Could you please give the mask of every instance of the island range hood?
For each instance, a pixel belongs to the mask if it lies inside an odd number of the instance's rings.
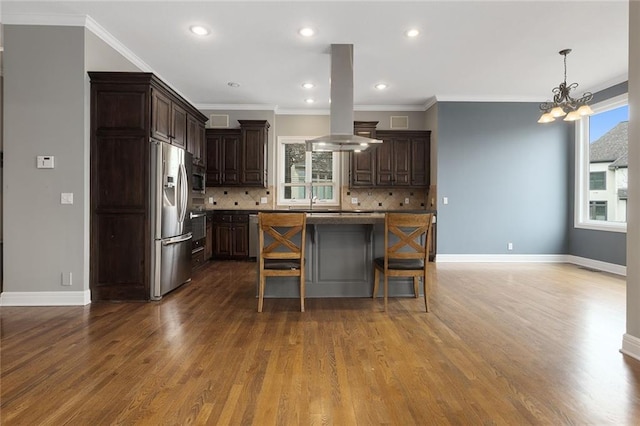
[[[371,145],[383,142],[379,140],[364,137],[353,134],[354,119],[353,102],[353,44],[331,44],[330,120],[330,134],[322,137],[306,140],[306,150],[317,152],[327,151],[332,152],[341,151],[358,152],[366,149]]]

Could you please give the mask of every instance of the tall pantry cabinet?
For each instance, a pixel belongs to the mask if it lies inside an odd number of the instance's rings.
[[[91,188],[90,287],[92,300],[150,300],[151,239],[150,197],[151,139],[161,140],[185,148],[200,145],[196,142],[203,140],[206,117],[152,73],[104,72],[89,72],[91,83]]]

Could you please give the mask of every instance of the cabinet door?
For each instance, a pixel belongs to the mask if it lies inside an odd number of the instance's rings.
[[[243,148],[242,157],[242,174],[241,183],[253,186],[265,186],[265,166],[266,130],[263,128],[242,128],[242,144]]]
[[[205,254],[205,260],[209,260],[213,254],[213,226],[211,218],[207,217],[206,227],[206,231]]]
[[[222,138],[221,154],[222,158],[221,167],[221,185],[237,185],[241,183],[240,177],[241,171],[241,144],[240,135],[227,135]]]
[[[187,148],[187,114],[186,110],[177,104],[172,102],[171,107],[171,118],[172,122],[171,131],[171,143],[185,149]]]
[[[428,187],[430,184],[430,142],[428,136],[420,137],[416,136],[411,139],[411,186],[421,186]]]
[[[187,151],[191,153],[193,157],[193,162],[196,163],[196,152],[195,154],[196,146],[196,142],[198,125],[198,121],[192,116],[189,113],[187,116],[187,142],[186,147]]]
[[[217,186],[221,184],[222,180],[222,173],[221,166],[222,158],[221,154],[222,142],[222,135],[210,132],[206,132],[206,186]]]
[[[233,231],[233,244],[232,255],[236,257],[248,257],[248,224],[235,224]]]
[[[152,115],[151,136],[155,138],[166,142],[170,142],[171,134],[171,100],[166,96],[157,90],[152,89]]]
[[[195,144],[194,153],[197,154],[197,164],[201,166],[206,167],[206,151],[205,128],[203,123],[197,122],[197,130]]]
[[[409,138],[398,138],[393,141],[392,149],[393,159],[393,176],[392,180],[393,186],[410,186],[410,180],[411,146]]]
[[[231,224],[217,223],[215,226],[213,250],[213,257],[228,257],[232,255],[233,228]]]
[[[393,140],[389,139],[384,139],[384,142],[376,147],[376,165],[375,174],[376,184],[380,186],[392,186],[394,179],[393,143]]]
[[[351,153],[350,158],[350,183],[352,187],[371,187],[375,186],[376,148],[378,147],[372,146],[365,151],[357,153]],[[376,139],[376,131],[377,121],[368,122],[356,121],[354,124],[354,134],[359,136]]]

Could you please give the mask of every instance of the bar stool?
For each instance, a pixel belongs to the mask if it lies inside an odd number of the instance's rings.
[[[377,296],[380,271],[384,274],[384,311],[387,311],[388,299],[388,277],[413,277],[413,283],[415,298],[419,297],[419,278],[423,279],[425,308],[428,313],[427,274],[428,259],[430,248],[433,214],[421,213],[416,214],[406,213],[386,213],[385,218],[385,256],[374,259],[374,278],[373,299]]]
[[[304,259],[306,230],[306,213],[266,213],[260,212],[258,216],[259,224],[259,289],[258,312],[262,312],[266,278],[270,276],[298,276],[300,283],[300,304],[301,312],[304,312],[305,285]],[[300,244],[296,243],[299,234]]]

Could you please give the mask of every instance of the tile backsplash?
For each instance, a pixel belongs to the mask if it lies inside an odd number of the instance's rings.
[[[341,206],[335,206],[343,210],[415,210],[433,208],[432,203],[435,203],[435,184],[428,189],[356,189],[345,186],[341,188]],[[209,209],[232,210],[270,210],[287,207],[276,207],[275,189],[272,185],[267,188],[243,188],[225,187],[207,188],[204,196],[194,197],[194,206]]]

